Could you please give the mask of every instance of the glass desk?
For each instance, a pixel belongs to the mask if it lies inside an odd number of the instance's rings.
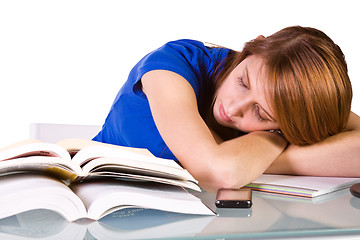
[[[201,198],[205,204],[218,213],[220,216],[195,216],[171,213],[145,209],[126,209],[115,212],[97,221],[92,221],[85,219],[75,222],[68,222],[58,214],[47,210],[36,210],[23,213],[0,220],[0,239],[152,239],[170,238],[177,239],[185,239],[189,238],[198,239],[277,239],[303,238],[320,239],[360,239],[360,199],[353,197],[350,193],[348,188],[313,200],[296,199],[256,192],[253,192],[253,206],[249,209],[216,209],[214,203],[216,195],[205,192],[194,194]]]

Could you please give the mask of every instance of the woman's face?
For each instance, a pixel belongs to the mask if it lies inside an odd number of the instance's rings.
[[[213,108],[213,113],[216,120],[220,125],[240,130],[240,131],[247,132],[262,130],[278,129],[279,128],[269,105],[266,100],[265,95],[264,82],[267,81],[262,73],[262,59],[256,56],[252,55],[243,60],[229,75],[220,86],[216,93],[216,97]]]

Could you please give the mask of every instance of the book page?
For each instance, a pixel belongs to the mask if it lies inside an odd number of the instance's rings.
[[[154,156],[146,149],[138,148],[134,148],[121,146],[110,144],[95,141],[86,139],[68,138],[70,139],[65,139],[58,142],[57,141],[57,145],[61,146],[69,152],[75,155],[76,153],[85,148],[91,148],[91,146],[102,146],[110,148],[120,149],[145,155],[148,156]]]
[[[86,217],[86,210],[80,199],[63,183],[58,180],[43,175],[23,174],[4,176],[0,177],[0,218],[4,218],[23,212],[36,209],[48,209],[56,212],[63,216],[69,221],[73,221],[80,218]]]
[[[72,187],[73,191],[82,199],[88,211],[88,217],[92,219],[98,219],[111,212],[110,209],[114,211],[119,207],[126,206],[134,206],[173,212],[192,214],[213,215],[215,214],[202,203],[200,199],[197,198],[182,188],[164,184],[160,184],[141,182],[109,181],[101,181],[96,182],[90,182],[77,184]]]
[[[305,197],[315,197],[332,192],[343,189],[357,182],[360,182],[360,178],[352,178],[330,177],[299,176],[287,175],[283,175],[263,174],[257,179],[251,183],[245,186],[255,190],[264,191],[283,194],[295,195]]]
[[[257,179],[252,183],[259,183],[271,185],[283,186],[299,188],[305,189],[316,190],[331,189],[335,189],[342,186],[355,181],[360,181],[360,178],[352,178],[330,177],[322,177],[304,176],[282,175],[263,174]]]
[[[169,165],[159,164],[158,159],[154,158],[147,159],[145,162],[143,158],[139,159],[136,155],[134,158],[129,156],[120,156],[118,157],[110,157],[100,158],[94,159],[88,163],[83,167],[84,175],[88,175],[88,173],[115,172],[140,173],[145,175],[163,177],[167,178],[183,180],[187,180],[197,182],[189,172],[181,167],[177,163],[175,166]],[[172,160],[165,160],[166,162],[170,161],[173,162]]]
[[[69,160],[71,159],[69,153],[62,147],[55,144],[47,143],[35,140],[31,140],[27,141],[24,141],[10,146],[3,149],[0,153],[0,161],[3,161],[17,158],[33,156],[41,156],[58,157]]]
[[[168,178],[156,177],[150,175],[138,174],[131,173],[117,172],[103,172],[99,173],[92,173],[87,177],[85,181],[90,180],[96,180],[107,178],[114,180],[129,181],[143,181],[168,184],[181,187],[188,189],[191,189],[198,192],[201,192],[201,188],[195,183],[191,181],[187,181]]]
[[[146,162],[155,163],[160,165],[171,166],[177,168],[181,168],[177,163],[172,160],[159,158],[151,155],[147,155],[129,150],[134,148],[118,147],[110,147],[107,145],[100,144],[98,145],[94,145],[86,147],[82,149],[73,157],[73,161],[77,163],[78,165],[82,166],[93,159],[102,157],[117,158],[121,158],[130,160],[134,160]]]
[[[56,178],[64,180],[68,180],[70,182],[78,178],[78,176],[82,176],[82,170],[79,166],[72,162],[58,157],[31,156],[33,157],[18,158],[4,161],[0,161],[0,175],[6,175],[22,173],[31,173],[48,174]]]

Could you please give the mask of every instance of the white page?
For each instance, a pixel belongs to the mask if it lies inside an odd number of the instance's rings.
[[[307,189],[315,190],[330,189],[337,189],[338,187],[347,186],[355,182],[360,181],[360,178],[349,178],[327,177],[320,177],[304,176],[282,175],[263,174],[257,179],[252,183],[261,184],[293,187]]]
[[[86,216],[86,209],[81,201],[66,185],[59,181],[43,175],[17,174],[0,177],[0,218],[6,217],[30,210],[37,209],[47,209],[52,210],[62,215],[70,221]]]
[[[163,184],[132,182],[108,181],[104,181],[102,182],[91,182],[78,184],[72,187],[73,191],[81,198],[88,210],[88,218],[95,219],[101,218],[104,212],[111,213],[107,211],[117,206],[130,205],[147,208],[157,209],[166,211],[179,212],[190,214],[197,214],[214,215],[214,213],[202,203],[200,199],[197,198],[180,187]]]
[[[80,150],[74,157],[73,159],[77,164],[82,165],[84,160],[100,157],[119,158],[117,157],[132,160],[136,160],[151,163],[156,163],[162,165],[169,166],[177,168],[182,168],[173,161],[155,157],[153,156],[146,156],[146,155],[118,148],[100,145],[93,145]]]

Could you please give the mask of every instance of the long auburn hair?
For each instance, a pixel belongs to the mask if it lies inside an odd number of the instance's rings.
[[[247,42],[241,52],[231,52],[222,71],[215,77],[215,88],[217,89],[236,66],[248,56],[255,55],[262,59],[266,79],[263,83],[265,87],[267,100],[282,133],[291,144],[298,145],[312,144],[323,140],[342,131],[345,127],[349,117],[351,107],[352,93],[351,83],[347,71],[347,65],[341,49],[323,32],[313,28],[295,26],[283,29],[268,37]]]

